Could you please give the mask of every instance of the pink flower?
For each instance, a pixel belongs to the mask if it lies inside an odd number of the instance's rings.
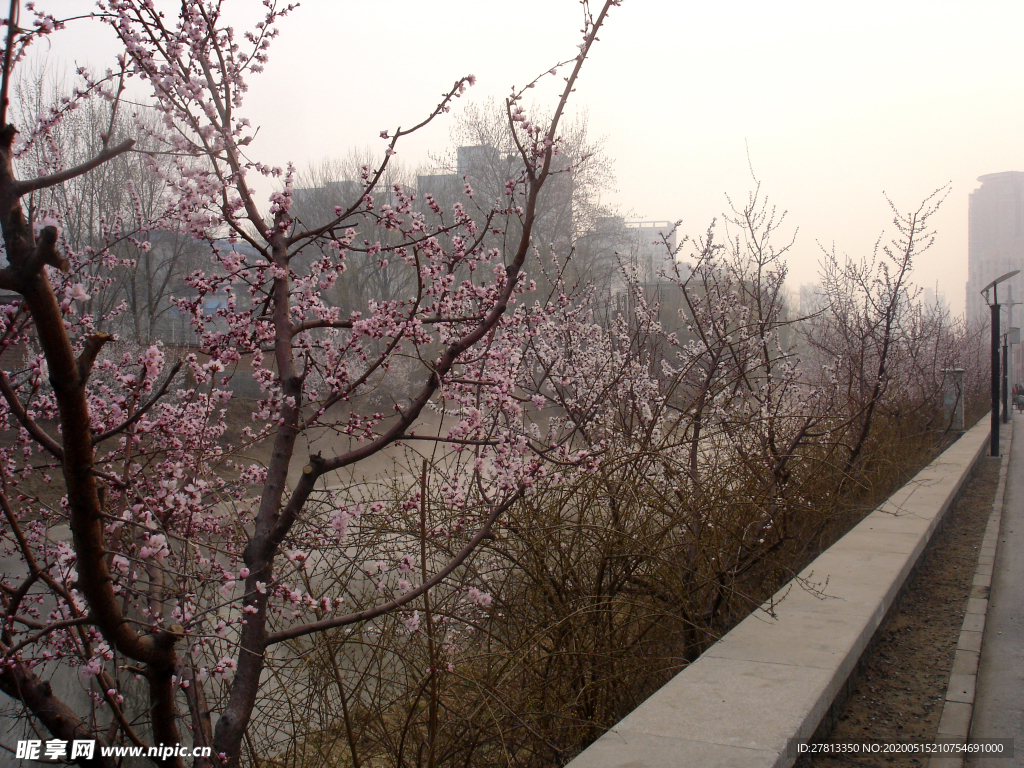
[[[414,633],[419,629],[420,623],[420,619],[418,611],[414,611],[402,622],[409,633]]]
[[[154,345],[149,347],[143,355],[141,361],[146,371],[147,378],[153,379],[159,372],[164,360],[163,354],[158,346]]]
[[[80,675],[83,677],[91,677],[99,675],[103,670],[103,663],[101,659],[94,656],[85,664],[80,669]]]

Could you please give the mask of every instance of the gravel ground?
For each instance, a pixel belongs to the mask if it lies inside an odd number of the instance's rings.
[[[994,499],[1001,459],[986,457],[981,460],[972,478],[904,595],[897,614],[893,616],[863,666],[829,741],[836,744],[869,741],[932,743],[937,730],[958,636],[963,622],[981,542]],[[926,758],[895,756],[817,757],[800,761],[801,768],[863,768],[867,766],[926,766]]]

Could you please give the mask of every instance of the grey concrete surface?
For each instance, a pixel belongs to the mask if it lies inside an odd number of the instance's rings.
[[[966,764],[972,768],[1012,768],[1024,765],[1024,438],[1024,416],[1015,413],[1013,417],[1017,434],[1011,445],[998,545],[992,570],[992,583],[979,666],[978,682],[971,733],[972,739],[989,738],[1013,738],[1015,749],[1013,758],[969,758]]]
[[[816,560],[760,610],[746,619],[569,764],[567,768],[700,768],[707,766],[786,768],[796,761],[792,743],[810,739],[864,652],[976,462],[988,447],[988,421],[974,428]],[[961,635],[963,658],[953,686],[952,699],[970,699],[975,688],[970,655],[978,652],[982,636],[974,619]],[[946,717],[949,729],[958,715],[966,731],[971,706],[951,699]]]

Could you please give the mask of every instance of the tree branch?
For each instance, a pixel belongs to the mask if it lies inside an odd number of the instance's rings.
[[[57,252],[56,247],[58,233],[55,226],[47,226],[42,229],[35,247],[25,263],[24,269],[31,275],[39,273],[44,265],[48,265],[67,273],[70,264]]]
[[[111,148],[105,149],[89,160],[75,167],[49,175],[27,180],[18,180],[12,184],[15,197],[20,197],[28,193],[58,185],[83,174],[130,150],[135,144],[135,139],[129,139]]]
[[[105,333],[98,333],[88,337],[78,358],[77,365],[81,382],[85,383],[88,379],[97,356],[106,343],[114,340],[114,337]]]
[[[481,527],[473,537],[453,558],[447,565],[431,578],[418,587],[387,603],[362,611],[339,617],[318,621],[269,634],[266,640],[266,646],[329,629],[365,621],[390,612],[407,604],[418,598],[440,583],[466,561],[469,557],[489,535],[496,520],[523,496],[524,491],[520,489],[501,504],[494,507]]]
[[[183,365],[183,361],[179,359],[172,368],[163,384],[146,403],[129,418],[120,424],[98,435],[93,436],[92,440],[93,446],[119,433],[139,420],[162,398],[167,391],[172,381]]]
[[[54,737],[69,742],[78,739],[95,739],[105,746],[105,741],[81,718],[62,701],[54,695],[50,683],[41,679],[17,661],[0,667],[0,690],[12,698],[22,702],[26,707],[50,732]],[[92,764],[106,768],[114,768],[115,764],[112,758],[100,756],[101,752],[98,748]]]
[[[59,461],[63,461],[64,455],[63,448],[51,437],[30,417],[18,398],[5,371],[0,370],[0,392],[17,420],[36,441],[42,447]]]

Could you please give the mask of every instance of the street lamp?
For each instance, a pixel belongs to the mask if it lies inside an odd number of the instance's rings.
[[[991,399],[990,456],[999,456],[999,417],[1000,395],[1000,357],[999,353],[1000,319],[1000,307],[997,290],[998,284],[1013,277],[1019,273],[1019,269],[1007,273],[997,278],[987,285],[980,291],[985,297],[990,306],[991,314]],[[988,291],[992,290],[992,299],[989,303]]]
[[[1020,327],[1010,327],[1003,335],[1002,364],[1002,420],[1004,424],[1009,423],[1009,413],[1010,405],[1008,402],[1009,380],[1009,347],[1020,343]]]
[[[1009,348],[1015,344],[1019,344],[1019,328],[1013,327],[1013,308],[1024,303],[1013,300],[1012,285],[1006,287],[1011,292],[1008,300],[1001,303],[1001,307],[1008,311],[1008,330],[1003,332],[1002,357],[1002,374],[1001,378],[1002,394],[1002,423],[1009,424],[1009,413],[1010,409],[1009,396]]]

